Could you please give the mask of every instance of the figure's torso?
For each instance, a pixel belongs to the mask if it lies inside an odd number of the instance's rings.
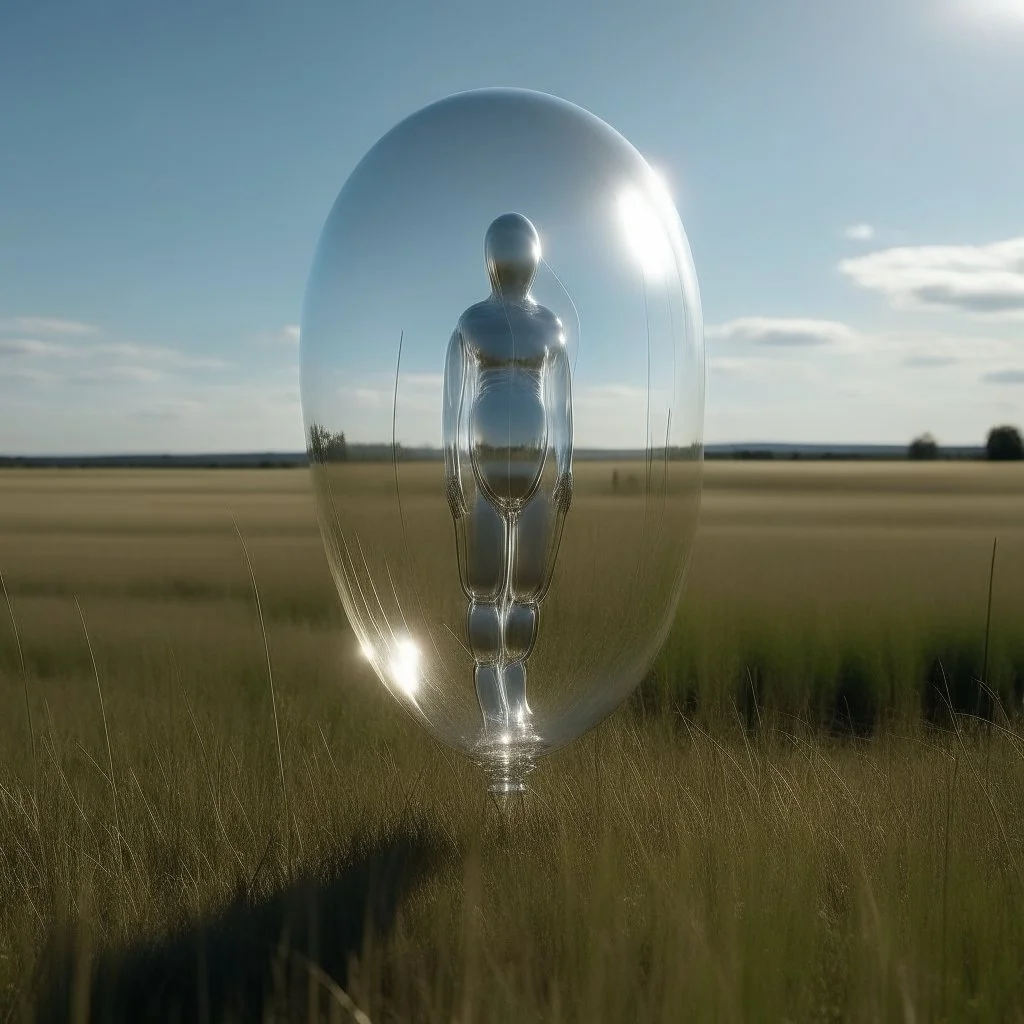
[[[534,303],[510,303],[490,298],[469,308],[458,322],[469,366],[471,405],[469,419],[470,451],[476,479],[489,498],[505,510],[524,504],[535,491],[543,471],[548,445],[548,417],[545,405],[545,376],[556,346],[563,344],[561,324],[551,311]]]

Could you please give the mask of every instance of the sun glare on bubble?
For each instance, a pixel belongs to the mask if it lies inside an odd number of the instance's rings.
[[[656,201],[664,208],[671,210],[675,209],[675,200],[667,178],[662,172],[656,169],[652,169],[651,178],[652,190],[655,195]]]
[[[649,201],[638,189],[628,189],[620,193],[618,200],[618,213],[628,246],[646,274],[652,277],[660,277],[670,265],[672,254],[670,243],[660,219]]]
[[[405,638],[397,642],[389,664],[390,675],[395,684],[410,697],[414,697],[420,687],[420,666],[421,654],[419,648],[412,640]]]

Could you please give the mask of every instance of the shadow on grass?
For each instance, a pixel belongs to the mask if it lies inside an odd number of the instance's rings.
[[[368,933],[380,938],[390,931],[401,903],[417,885],[440,870],[454,852],[422,828],[400,830],[381,838],[356,841],[346,856],[264,898],[237,897],[222,911],[160,940],[100,952],[83,963],[82,947],[68,931],[53,937],[39,975],[34,1019],[43,1022],[83,1019],[99,1022],[146,1021],[300,1020],[317,1019],[344,998],[351,958],[359,956]]]
[[[874,669],[863,656],[856,652],[847,651],[844,655],[837,670],[829,715],[828,725],[831,735],[840,737],[867,738],[875,733],[880,713],[878,690],[879,683]]]
[[[993,719],[994,707],[990,693],[980,682],[982,675],[982,656],[978,645],[961,639],[950,639],[943,644],[938,654],[932,658],[928,668],[926,682],[922,695],[922,708],[925,718],[933,724],[949,727],[953,725],[952,715],[974,715],[987,720]]]

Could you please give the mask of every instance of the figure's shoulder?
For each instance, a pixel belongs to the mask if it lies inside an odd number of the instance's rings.
[[[533,311],[533,316],[536,321],[541,324],[545,331],[553,335],[557,335],[560,340],[564,340],[564,328],[561,320],[552,310],[540,304],[536,304]]]
[[[561,322],[558,316],[549,308],[539,303],[533,302],[531,309],[531,315],[539,322],[546,325],[556,325],[561,327]]]
[[[488,298],[475,303],[466,309],[460,317],[458,325],[459,330],[472,332],[473,327],[487,321],[493,317],[495,310],[495,303]]]

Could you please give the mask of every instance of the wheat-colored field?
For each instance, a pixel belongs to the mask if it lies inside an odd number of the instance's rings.
[[[0,990],[16,1019],[341,1020],[633,1020],[1024,1019],[1024,619],[1024,471],[1018,465],[789,463],[709,463],[698,535],[677,626],[637,697],[609,723],[542,765],[523,804],[502,809],[487,799],[477,772],[421,735],[371,676],[340,611],[319,538],[306,470],[0,472],[0,565],[10,602],[0,635]],[[622,515],[637,467],[582,463],[576,489],[590,507]],[[437,487],[437,465],[402,467],[405,500]],[[390,502],[391,467],[361,466],[363,488]],[[251,558],[266,626],[266,649],[236,521]]]

